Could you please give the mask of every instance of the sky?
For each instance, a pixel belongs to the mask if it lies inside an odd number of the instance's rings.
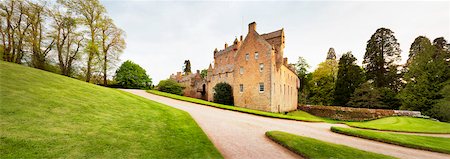
[[[324,61],[329,48],[333,46],[338,57],[349,50],[358,59],[357,63],[361,65],[367,42],[376,29],[383,27],[391,29],[400,44],[402,61],[401,63],[407,60],[410,45],[417,36],[423,35],[432,40],[438,37],[443,37],[450,42],[450,1],[432,2],[405,1],[395,2],[322,1],[249,1],[245,2],[237,1],[127,1],[119,1],[101,0],[109,15],[119,27],[126,32],[126,39],[127,46],[121,57],[122,61],[130,60],[138,64],[145,69],[155,85],[161,80],[167,79],[173,73],[181,71],[184,61],[190,59],[193,71],[208,68],[209,64],[213,62],[213,52],[215,48],[223,49],[225,43],[232,44],[235,38],[248,33],[248,23],[257,22],[257,33],[262,34],[285,28],[285,45],[284,56],[288,58],[288,63],[295,63],[300,55],[304,57],[311,67],[309,71],[314,71],[318,64]]]

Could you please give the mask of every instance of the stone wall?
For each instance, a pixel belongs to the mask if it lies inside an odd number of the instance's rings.
[[[421,117],[421,112],[417,111],[393,110],[381,109],[354,108],[350,107],[326,106],[299,106],[298,109],[309,113],[317,116],[329,118],[334,119],[352,121],[360,121],[376,119],[389,116],[402,116]]]

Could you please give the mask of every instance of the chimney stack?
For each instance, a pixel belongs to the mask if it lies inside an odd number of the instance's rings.
[[[241,35],[240,37],[240,41],[243,41],[243,36]]]
[[[224,46],[225,46],[225,50],[228,46],[228,45],[226,42]]]
[[[249,32],[252,31],[256,31],[256,22],[253,22],[249,24]]]

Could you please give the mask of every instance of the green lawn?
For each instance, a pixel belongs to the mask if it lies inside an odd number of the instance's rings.
[[[0,66],[0,158],[223,158],[194,120],[186,112],[118,90],[98,86],[74,79],[27,67],[1,61]]]
[[[335,144],[311,138],[299,136],[292,134],[279,131],[270,131],[265,133],[269,138],[285,147],[294,152],[306,158],[322,158],[345,159],[363,159],[368,158],[372,159],[385,158],[395,158],[388,156],[384,155],[370,152],[361,150],[343,145]]]
[[[423,136],[398,134],[386,132],[381,132],[369,130],[362,130],[351,128],[331,127],[331,131],[342,134],[363,138],[382,142],[413,148],[426,150],[445,153],[450,154],[450,138],[436,137]]]
[[[432,133],[450,133],[450,123],[433,121],[433,120],[419,118],[407,117],[388,117],[375,120],[364,122],[347,122],[346,124],[353,127],[369,129],[380,130],[394,131],[405,132],[409,132]]]
[[[207,101],[195,98],[188,97],[162,92],[155,90],[148,90],[147,92],[157,95],[179,100],[195,103],[219,108],[224,109],[242,112],[261,116],[277,118],[295,120],[313,122],[323,122],[324,120],[318,117],[309,114],[305,112],[305,113],[309,115],[299,115],[295,116],[287,115],[276,113],[267,112],[255,110],[244,108],[239,107],[220,104]]]
[[[297,110],[297,111],[290,112],[286,115],[293,116],[298,116],[307,118],[320,120],[328,123],[334,123],[332,124],[340,123],[344,123],[344,121],[337,120],[324,118],[316,116],[313,115],[301,110]]]

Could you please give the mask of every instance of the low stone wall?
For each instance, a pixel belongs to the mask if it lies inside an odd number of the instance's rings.
[[[420,117],[421,113],[418,111],[393,110],[381,109],[354,108],[350,107],[328,106],[311,106],[299,106],[298,109],[309,113],[317,116],[329,118],[334,119],[350,121],[360,121],[376,119],[389,116],[403,116]]]

